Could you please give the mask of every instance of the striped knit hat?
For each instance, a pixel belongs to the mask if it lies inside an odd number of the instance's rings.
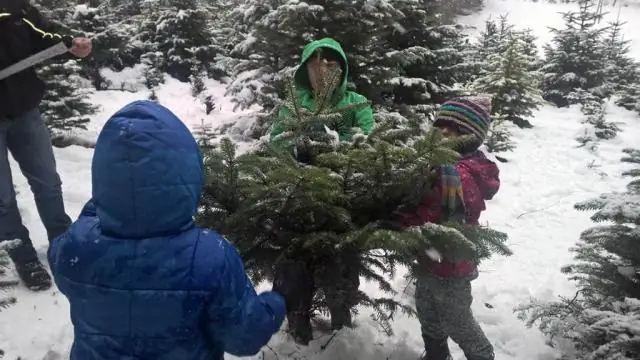
[[[452,125],[461,130],[462,133],[475,135],[483,143],[491,123],[491,95],[480,95],[482,96],[465,97],[452,99],[442,104],[437,113],[434,126],[448,124]]]

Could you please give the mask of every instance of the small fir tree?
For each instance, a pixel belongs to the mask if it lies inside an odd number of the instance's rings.
[[[92,40],[93,46],[91,55],[81,63],[82,69],[81,74],[90,81],[96,90],[108,90],[112,84],[102,75],[101,69],[108,68],[115,71],[121,71],[138,63],[140,54],[136,53],[135,47],[131,46],[130,41],[135,36],[138,18],[134,11],[124,4],[109,4],[112,6],[88,7],[75,13],[71,22],[67,25]]]
[[[594,139],[590,139],[590,141],[596,141],[600,139],[612,139],[622,130],[617,123],[608,121],[607,116],[607,104],[604,99],[585,90],[578,89],[568,95],[567,98],[574,103],[581,104],[580,107],[581,111],[585,116],[583,123],[592,125],[594,129],[593,133]]]
[[[640,114],[640,83],[634,83],[626,86],[621,90],[615,103],[619,106],[631,111],[634,111]]]
[[[626,86],[637,83],[640,77],[640,73],[637,62],[629,55],[630,49],[630,40],[624,39],[622,28],[625,23],[618,19],[610,24],[604,40],[604,50],[607,57],[607,80],[610,84],[612,91],[615,92],[619,91]]]
[[[198,97],[206,90],[206,86],[204,82],[204,78],[206,77],[206,74],[202,68],[198,66],[194,66],[189,77],[189,81],[191,86],[191,95],[194,97]]]
[[[166,73],[182,82],[188,82],[193,70],[202,68],[208,71],[212,69],[212,65],[216,56],[221,50],[217,43],[211,29],[210,22],[212,20],[211,9],[197,0],[172,0],[168,1],[155,1],[145,5],[143,12],[144,20],[141,24],[136,38],[139,42],[142,53],[161,53],[165,61],[155,63],[162,67],[157,70]]]
[[[492,117],[492,121],[485,143],[487,150],[492,153],[501,153],[514,150],[516,145],[512,140],[512,135],[509,126],[509,122],[506,117],[500,114],[494,114]],[[502,162],[507,162],[506,158],[500,157],[496,157]]]
[[[142,73],[144,78],[144,84],[147,89],[153,91],[161,84],[165,82],[165,74],[161,70],[164,65],[164,56],[159,52],[148,52],[143,55],[141,59],[141,64],[143,65],[143,69]]]
[[[16,303],[16,298],[11,294],[11,290],[16,287],[19,283],[17,280],[11,279],[6,279],[7,270],[11,262],[8,252],[12,247],[19,245],[19,240],[12,240],[10,241],[4,241],[0,242],[0,312]]]
[[[40,104],[40,110],[54,140],[59,138],[63,139],[71,134],[74,129],[85,129],[90,120],[90,116],[99,109],[89,101],[90,90],[84,87],[85,81],[78,75],[82,70],[77,60],[69,60],[65,62],[55,62],[39,69],[38,73],[45,82],[47,90]]]
[[[607,72],[605,48],[603,44],[603,37],[608,28],[599,24],[605,14],[598,11],[593,0],[578,0],[580,8],[578,12],[568,12],[561,14],[566,24],[564,29],[551,28],[550,30],[554,35],[551,43],[545,46],[546,65],[542,67],[543,77],[543,95],[545,99],[554,103],[558,106],[568,106],[570,102],[567,96],[576,89],[588,90],[602,97],[606,96],[606,91],[601,88],[606,79]]]
[[[484,60],[480,76],[473,82],[472,89],[476,92],[493,94],[492,108],[493,114],[500,114],[507,120],[520,127],[533,127],[528,119],[533,118],[533,111],[537,109],[543,100],[539,89],[541,76],[539,72],[531,69],[535,67],[539,58],[527,56],[527,44],[522,32],[515,32],[511,26],[507,25],[505,16],[498,25],[488,22],[484,37],[481,41],[482,47],[480,53]],[[491,29],[500,29],[497,33],[491,34]]]
[[[540,71],[544,63],[544,59],[540,56],[540,52],[537,43],[538,39],[531,28],[525,29],[516,29],[512,31],[521,39],[522,51],[525,56],[530,60],[528,65],[527,70],[531,71],[535,71],[540,72],[540,75],[543,75]]]
[[[70,30],[64,25],[72,20],[73,12],[76,3],[72,0],[36,0],[31,3],[37,7],[42,14],[49,20],[56,31],[61,30]]]
[[[480,32],[475,48],[477,54],[476,59],[479,61],[483,61],[486,57],[491,55],[506,41],[508,37],[514,30],[514,26],[508,23],[508,18],[504,15],[499,17],[499,22],[489,19],[485,21],[485,26],[484,30]]]
[[[608,75],[609,91],[616,96],[616,105],[640,113],[640,88],[638,84],[640,83],[640,65],[629,55],[630,47],[630,41],[623,38],[622,27],[625,24],[618,19],[611,23],[607,37],[605,40],[606,52],[608,55]]]
[[[70,55],[62,55],[37,68],[38,75],[45,82],[47,90],[40,104],[40,111],[49,129],[55,146],[66,146],[77,141],[71,133],[75,129],[86,129],[86,124],[90,121],[90,116],[96,112],[97,108],[89,102],[88,96],[90,92],[86,87],[86,81],[81,77],[82,71],[81,64],[83,60],[72,60]],[[71,29],[62,24],[73,23],[73,18],[75,3],[65,0],[40,0],[37,5],[44,16],[51,21],[56,31],[74,33]]]
[[[521,318],[528,319],[528,326],[538,323],[541,330],[552,337],[553,344],[557,345],[565,339],[574,345],[573,354],[566,354],[566,358],[604,360],[616,359],[629,360],[640,358],[640,334],[637,330],[640,324],[640,215],[640,151],[636,149],[625,149],[626,156],[621,160],[636,166],[622,174],[632,178],[625,192],[604,194],[597,198],[575,205],[578,210],[597,210],[591,219],[598,223],[606,223],[587,230],[581,234],[580,241],[572,250],[575,254],[576,263],[562,269],[577,284],[578,290],[574,298],[561,298],[559,302],[545,303],[535,301],[519,308]]]
[[[215,130],[211,124],[205,122],[202,118],[200,124],[195,127],[193,131],[194,136],[200,148],[207,152],[215,149],[216,147],[214,140],[217,134],[216,134]]]
[[[442,16],[444,16],[448,19],[453,19],[458,16],[461,15],[465,16],[470,15],[483,9],[485,2],[484,0],[430,0],[430,2],[436,4],[441,8]]]

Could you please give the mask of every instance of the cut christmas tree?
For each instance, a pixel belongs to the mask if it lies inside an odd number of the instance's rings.
[[[366,106],[367,102],[337,108],[327,105],[328,91],[317,93],[318,105],[311,111],[296,101],[294,82],[288,85],[289,98],[279,106],[288,108],[289,117],[277,119],[289,129],[269,142],[261,142],[254,150],[238,155],[234,143],[224,138],[217,149],[205,152],[206,182],[198,221],[203,225],[217,230],[238,247],[248,269],[255,281],[273,280],[282,263],[297,261],[299,270],[288,275],[302,278],[301,272],[307,272],[307,281],[290,291],[276,284],[285,294],[289,308],[303,304],[305,316],[293,319],[289,313],[289,330],[301,344],[311,340],[310,319],[314,310],[331,312],[332,325],[349,325],[349,320],[338,323],[336,306],[325,284],[330,283],[340,291],[353,287],[355,281],[343,272],[329,271],[331,267],[354,268],[359,276],[377,282],[388,297],[373,298],[360,291],[340,298],[348,302],[346,311],[355,311],[358,304],[373,307],[379,324],[390,334],[390,322],[396,310],[413,311],[393,297],[395,293],[389,281],[394,275],[398,265],[412,267],[417,255],[432,247],[449,257],[465,257],[480,261],[495,252],[510,254],[504,243],[506,235],[484,227],[476,228],[453,224],[437,225],[431,224],[403,231],[382,230],[377,225],[379,221],[393,219],[398,212],[410,212],[428,195],[440,165],[454,163],[459,155],[453,149],[466,139],[446,139],[436,128],[428,129],[420,118],[409,120],[399,115],[378,117],[378,125],[368,137],[353,129],[352,141],[339,141],[335,128],[343,112]],[[326,77],[330,83],[337,75]]]

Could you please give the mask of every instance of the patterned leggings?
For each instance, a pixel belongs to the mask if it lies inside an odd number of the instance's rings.
[[[473,315],[470,307],[473,300],[471,292],[471,281],[467,279],[445,279],[430,275],[422,275],[417,278],[416,289],[416,309],[421,326],[422,334],[425,343],[444,340],[449,337],[460,346],[468,360],[494,360],[494,352],[491,344]]]

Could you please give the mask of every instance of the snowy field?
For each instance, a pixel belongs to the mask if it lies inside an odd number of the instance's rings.
[[[533,130],[513,130],[517,151],[504,155],[510,162],[500,164],[502,188],[481,219],[510,236],[509,245],[515,254],[507,258],[497,257],[481,265],[481,277],[474,282],[474,311],[496,349],[496,360],[549,360],[557,358],[555,351],[545,346],[545,339],[536,329],[526,329],[513,313],[514,307],[534,297],[544,300],[571,293],[573,287],[560,272],[560,267],[572,260],[568,249],[578,238],[580,232],[590,226],[589,213],[574,211],[573,204],[608,191],[622,189],[627,181],[619,176],[623,169],[619,160],[625,147],[637,146],[640,138],[640,118],[635,114],[610,104],[610,119],[618,122],[623,130],[615,139],[603,142],[595,154],[579,147],[574,138],[585,130],[578,108],[560,109],[545,106],[536,113]],[[2,313],[0,325],[0,345],[9,360],[65,360],[73,337],[67,300],[56,290],[35,294],[23,289],[17,289],[18,303]],[[399,316],[394,323],[395,337],[389,337],[379,332],[365,310],[357,319],[358,327],[331,339],[327,336],[320,337],[307,348],[301,348],[288,341],[283,333],[277,334],[256,359],[358,360],[417,360],[423,350],[418,320]],[[463,19],[463,23],[481,27],[487,18],[509,13],[509,21],[520,27],[532,27],[542,43],[551,39],[546,26],[562,26],[559,12],[571,9],[572,5],[510,0],[489,0],[484,12]],[[242,114],[234,113],[222,87],[213,83],[207,84],[218,105],[212,114],[205,116],[203,104],[191,97],[189,85],[170,80],[158,92],[159,101],[170,108],[192,128],[203,122],[216,125],[231,124]],[[91,193],[90,176],[91,150],[70,147],[56,150],[58,165],[62,177],[67,208],[70,215],[75,218]],[[47,241],[26,181],[14,165],[14,179],[19,190],[18,199],[23,216],[43,259],[46,258]],[[128,102],[147,97],[147,92],[127,92],[105,91],[94,95],[94,101],[103,108],[91,124],[89,136],[95,136],[110,115]],[[628,21],[625,31],[633,41],[632,52],[640,60],[640,25],[631,21],[640,18],[640,5],[627,1],[631,5],[622,8],[621,18]],[[136,69],[127,73],[108,75],[114,83],[125,82],[137,90]],[[394,283],[407,299],[411,298],[411,290],[400,277]],[[453,344],[454,360],[464,360],[462,352]],[[611,8],[609,19],[615,19],[617,8]]]
[[[559,0],[555,0],[558,4],[550,4],[548,0],[487,0],[485,8],[480,12],[461,19],[460,23],[472,26],[480,30],[484,29],[484,22],[488,19],[496,19],[502,15],[507,15],[510,23],[514,24],[519,28],[531,28],[539,39],[540,50],[543,44],[548,43],[552,38],[552,34],[548,31],[548,27],[563,28],[562,12],[576,11],[578,6],[574,3],[563,3]],[[604,18],[604,22],[615,21],[618,16],[622,22],[626,22],[624,29],[625,38],[632,41],[631,55],[640,59],[640,36],[638,20],[638,14],[640,14],[640,0],[609,0],[604,2],[611,4],[615,2],[616,6],[605,6],[604,10],[608,13]]]

